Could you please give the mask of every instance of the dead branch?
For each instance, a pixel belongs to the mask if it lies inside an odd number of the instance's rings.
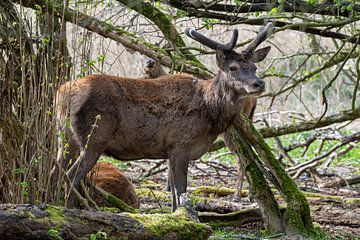
[[[359,184],[360,182],[360,175],[358,176],[347,178],[340,178],[336,180],[324,183],[320,186],[323,188],[341,187],[357,184]]]
[[[296,178],[301,175],[304,171],[319,164],[321,160],[328,156],[339,148],[351,142],[355,142],[360,141],[360,133],[355,133],[345,138],[331,148],[326,152],[304,163],[302,163],[292,167],[289,167],[287,170],[291,176],[292,175],[295,179]]]

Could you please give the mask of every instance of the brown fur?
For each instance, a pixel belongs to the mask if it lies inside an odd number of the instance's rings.
[[[168,158],[170,175],[173,197],[173,211],[178,207],[181,192],[186,192],[187,182],[187,169],[190,160],[198,158],[207,151],[219,134],[225,131],[242,109],[243,97],[250,93],[261,93],[264,89],[264,82],[257,78],[255,74],[255,62],[262,61],[270,49],[264,48],[253,53],[247,58],[241,57],[242,53],[217,50],[217,62],[221,70],[215,78],[208,80],[199,80],[190,75],[181,74],[175,75],[166,75],[155,80],[124,78],[106,75],[91,75],[63,85],[59,90],[57,98],[58,102],[58,109],[59,131],[65,131],[71,152],[63,157],[64,143],[59,139],[59,148],[58,161],[66,168],[70,159],[74,159],[78,150],[80,154],[67,173],[69,178],[74,184],[75,188],[79,188],[80,181],[93,167],[101,154],[105,153],[121,160],[132,160],[146,158],[161,159]],[[66,200],[66,207],[74,207],[74,194],[70,194]],[[69,113],[70,128],[67,127],[65,119]]]
[[[140,204],[139,200],[136,195],[135,190],[132,184],[126,176],[117,168],[110,163],[102,162],[97,162],[90,174],[92,179],[96,185],[100,187],[107,192],[113,195],[122,200],[129,205],[135,208],[139,208]],[[95,195],[93,200],[100,206],[110,206],[101,196]]]

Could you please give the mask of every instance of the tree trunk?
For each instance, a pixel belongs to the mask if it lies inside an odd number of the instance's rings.
[[[284,169],[278,161],[276,160],[269,147],[265,142],[260,133],[256,131],[250,120],[248,120],[243,114],[233,123],[233,127],[229,129],[234,134],[232,139],[234,144],[241,144],[241,141],[247,141],[253,148],[247,146],[247,151],[251,152],[254,156],[259,156],[259,157],[270,171],[272,176],[276,179],[277,184],[274,185],[276,186],[282,195],[287,205],[287,208],[284,213],[283,218],[285,225],[287,234],[292,236],[299,235],[310,237],[315,236],[316,233],[313,225],[308,202],[291,177],[287,175]],[[250,184],[255,188],[259,183],[254,184],[251,180]],[[256,164],[252,163],[253,169],[257,169]],[[245,172],[249,173],[248,165]],[[257,155],[254,153],[253,149],[256,151]],[[238,132],[234,133],[235,128]],[[261,191],[262,187],[257,190]]]
[[[207,225],[195,222],[189,218],[185,209],[181,208],[173,214],[124,214],[104,212],[96,212],[74,209],[65,209],[48,205],[40,205],[39,207],[31,205],[22,205],[4,204],[0,206],[0,235],[2,239],[27,239],[31,240],[42,239],[88,239],[96,237],[96,239],[128,239],[138,240],[149,239],[207,239],[211,232],[211,228]]]
[[[281,214],[277,203],[266,180],[258,167],[256,163],[257,157],[255,153],[244,137],[238,132],[238,129],[231,125],[224,134],[225,141],[228,145],[232,152],[238,155],[241,168],[245,173],[248,181],[252,189],[252,193],[254,197],[258,202],[261,214],[267,227],[273,230],[277,231],[284,232],[284,227]]]

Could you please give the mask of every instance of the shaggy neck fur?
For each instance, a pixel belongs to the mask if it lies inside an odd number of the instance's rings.
[[[227,127],[231,124],[235,117],[240,112],[241,108],[242,99],[237,91],[230,87],[226,80],[226,74],[220,70],[216,77],[207,84],[204,94],[207,114],[211,124],[211,131],[218,134],[226,130]]]

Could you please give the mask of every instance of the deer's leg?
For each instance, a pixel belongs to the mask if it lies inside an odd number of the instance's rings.
[[[239,161],[237,161],[237,174],[236,187],[235,192],[233,197],[233,201],[238,202],[242,201],[241,200],[241,194],[244,180],[245,176],[244,172],[241,169]]]
[[[241,193],[245,176],[245,172],[243,171],[242,171],[240,162],[242,161],[241,156],[236,152],[235,148],[232,143],[229,139],[229,136],[227,132],[224,132],[223,135],[224,141],[226,145],[230,150],[233,156],[236,158],[237,162],[237,176],[235,194],[234,192],[233,201],[237,202],[241,200]]]
[[[68,191],[66,193],[67,197],[65,199],[65,204],[66,208],[74,208],[75,195],[71,192],[72,187],[79,190],[80,182],[86,175],[94,166],[104,150],[104,144],[98,143],[89,145],[86,149],[81,151],[80,155],[71,167],[67,174],[72,186],[70,184]]]
[[[169,170],[170,186],[172,193],[173,198],[172,205],[172,210],[175,211],[179,205],[180,197],[181,194],[186,192],[187,186],[187,174],[188,170],[189,158],[187,154],[186,154],[180,153],[182,154],[174,154],[169,160]],[[185,151],[183,152],[187,153],[190,151]]]
[[[171,184],[170,169],[170,160],[168,160],[168,167],[169,165],[168,169],[168,173],[167,180],[166,184],[165,191],[170,192],[171,192]]]

